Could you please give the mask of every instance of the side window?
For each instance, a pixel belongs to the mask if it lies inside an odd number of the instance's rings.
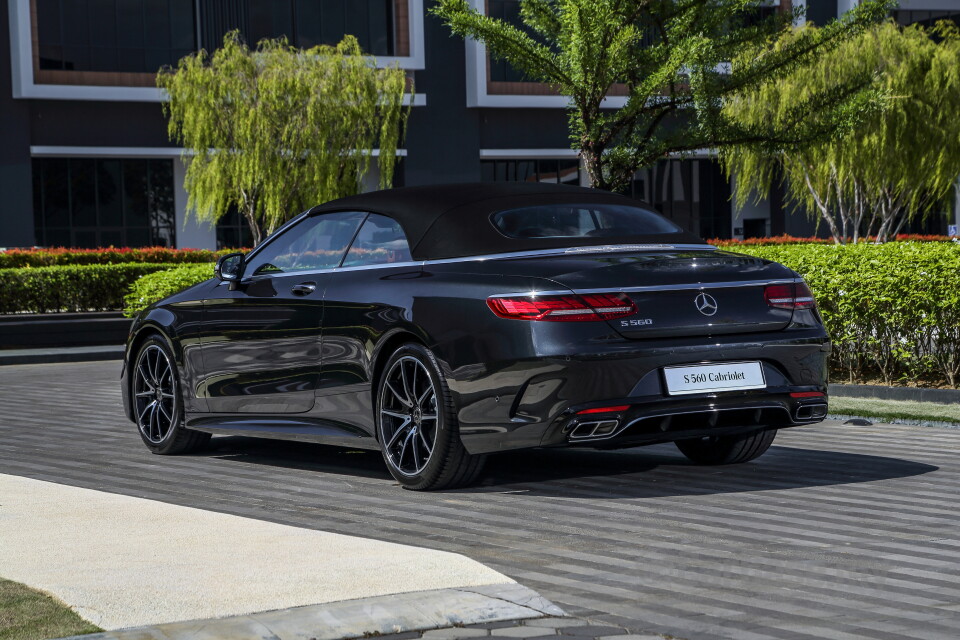
[[[345,252],[366,214],[361,212],[346,212],[315,215],[304,219],[278,236],[253,257],[245,270],[245,275],[255,275],[273,273],[283,273],[332,268],[338,266]]]
[[[407,262],[412,260],[407,240],[401,227],[396,221],[381,215],[370,214],[360,230],[343,263],[344,267],[353,266]]]

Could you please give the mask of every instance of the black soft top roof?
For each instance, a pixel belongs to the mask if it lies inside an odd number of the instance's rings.
[[[371,192],[332,201],[311,209],[310,214],[340,211],[362,211],[382,214],[396,220],[406,233],[414,260],[427,260],[576,246],[611,245],[610,237],[556,238],[509,238],[498,232],[489,217],[495,212],[527,206],[570,203],[589,204],[609,203],[645,208],[640,203],[629,198],[601,190],[554,184],[509,182],[505,183],[475,183],[409,187]],[[700,238],[685,232],[619,237],[616,244],[703,243]]]

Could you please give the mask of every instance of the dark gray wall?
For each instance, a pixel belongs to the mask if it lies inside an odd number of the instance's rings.
[[[785,207],[785,226],[784,230],[787,235],[798,237],[809,237],[816,236],[825,238],[830,236],[829,228],[820,220],[819,216],[815,217],[807,214],[804,209],[795,206],[788,203]]]
[[[807,20],[821,26],[833,19],[837,18],[838,4],[837,0],[808,0],[807,5],[807,12],[806,14]]]
[[[12,99],[12,86],[8,13],[5,7],[0,11],[0,64],[0,130],[2,137],[0,144],[0,247],[33,246],[35,242],[32,197],[29,106],[26,101]]]
[[[168,140],[166,120],[163,116],[161,104],[155,103],[131,103],[84,101],[47,100],[31,102],[32,142],[35,145],[98,146],[149,147],[175,146]]]
[[[554,148],[563,149],[570,148],[570,140],[568,134],[568,118],[565,110],[557,109],[482,109],[480,113],[480,131],[479,148],[487,149],[542,148]]]
[[[434,16],[426,15],[424,27],[426,70],[416,72],[416,92],[427,95],[427,107],[412,107],[405,144],[409,154],[404,161],[404,179],[407,186],[428,184],[478,181],[480,177],[478,110],[466,108],[465,49],[462,38],[451,35],[448,29]]]

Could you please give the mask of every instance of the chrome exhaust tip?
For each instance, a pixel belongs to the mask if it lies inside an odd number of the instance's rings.
[[[569,436],[570,440],[578,440],[608,436],[614,433],[619,425],[620,420],[604,420],[598,421],[583,422],[574,427]]]
[[[828,406],[824,403],[820,404],[810,404],[798,406],[795,412],[795,418],[798,420],[806,420],[824,418],[827,414]]]

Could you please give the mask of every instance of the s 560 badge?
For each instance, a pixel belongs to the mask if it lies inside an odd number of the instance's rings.
[[[630,320],[624,320],[620,321],[621,327],[641,326],[648,325],[653,325],[653,319],[632,319]]]

